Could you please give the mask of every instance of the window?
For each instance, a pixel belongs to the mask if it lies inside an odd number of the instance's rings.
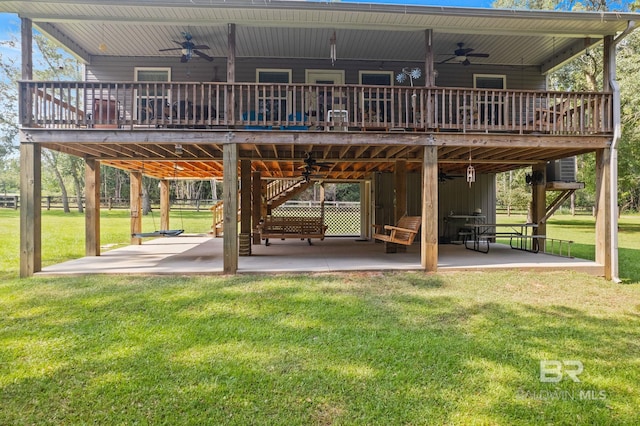
[[[360,84],[370,86],[384,86],[379,88],[365,88],[363,94],[362,105],[363,121],[369,126],[378,126],[391,121],[391,93],[385,88],[393,85],[394,79],[394,75],[393,71],[359,71],[359,78]]]
[[[258,109],[256,118],[259,120],[265,119],[268,121],[285,121],[288,115],[287,104],[287,100],[289,96],[285,88],[279,88],[275,87],[265,87],[260,90],[258,97]],[[259,69],[256,70],[256,82],[261,83],[287,84],[291,83],[291,69]]]
[[[506,89],[506,75],[479,74],[473,74],[474,82],[474,88],[485,89]]]
[[[479,89],[484,89],[480,93],[475,101],[475,110],[479,112],[479,120],[486,125],[503,125],[505,120],[504,109],[504,98],[502,93],[493,91],[500,89],[506,89],[506,75],[480,74],[474,74],[474,88]]]
[[[393,75],[393,71],[359,71],[359,78],[360,84],[365,85],[371,85],[392,86],[394,79]]]
[[[140,82],[146,82],[150,84],[140,86],[135,95],[137,100],[135,114],[138,124],[148,125],[160,120],[170,111],[170,95],[168,85],[162,84],[171,81],[171,67],[134,67],[135,81]]]

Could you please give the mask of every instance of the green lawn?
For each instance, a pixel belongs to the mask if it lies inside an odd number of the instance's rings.
[[[626,256],[623,285],[573,272],[376,273],[173,277],[105,276],[17,279],[17,213],[0,210],[2,229],[0,295],[0,424],[302,424],[480,424],[501,425],[550,424],[637,425],[640,400],[640,281],[637,270],[639,217],[622,217],[620,241]],[[82,253],[82,218],[46,211],[43,230],[45,264]],[[558,217],[549,224],[593,253],[593,218]],[[127,243],[128,218],[125,211],[102,214],[103,244]],[[541,382],[539,365],[546,361],[567,362],[560,382]],[[566,373],[575,370],[570,361],[580,362],[584,369],[575,383]]]

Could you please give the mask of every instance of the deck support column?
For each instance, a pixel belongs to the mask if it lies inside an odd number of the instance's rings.
[[[426,272],[436,272],[438,260],[438,163],[437,165],[438,155],[437,146],[434,145],[424,146],[423,152],[422,175],[422,202],[421,265]]]
[[[364,240],[370,240],[372,232],[371,199],[371,180],[367,180],[360,183],[360,208],[361,232],[360,238]]]
[[[139,234],[142,230],[142,173],[135,171],[130,173],[130,221],[131,245],[140,245],[142,241],[141,237],[134,237],[134,234]]]
[[[251,160],[240,160],[240,186],[241,196],[240,200],[241,204],[240,209],[241,219],[240,228],[239,255],[244,256],[251,256],[251,248],[252,208],[251,165]]]
[[[100,162],[94,159],[86,159],[85,164],[85,198],[86,202],[85,215],[85,256],[100,256]]]
[[[20,277],[28,277],[41,270],[41,146],[21,139],[20,152]],[[33,80],[32,36],[32,21],[27,18],[21,18],[21,80]],[[26,112],[21,106],[20,116],[23,122],[30,122],[31,114]],[[32,102],[31,92],[27,91],[24,95],[23,103],[29,106]]]
[[[603,265],[605,279],[612,280],[612,259],[611,255],[612,243],[610,228],[614,213],[611,208],[611,199],[612,195],[610,190],[611,184],[610,157],[611,153],[611,149],[601,149],[596,152],[596,223],[595,245],[596,243],[595,258],[596,262]]]
[[[236,274],[238,267],[238,171],[238,148],[236,143],[228,142],[223,145],[223,272],[227,274]]]
[[[41,147],[37,144],[22,141],[20,147],[20,277],[28,277],[41,270]]]
[[[546,214],[546,164],[544,163],[532,165],[532,174],[533,178],[532,187],[532,209],[531,214],[532,222],[538,225],[533,231],[533,235],[546,235],[546,222],[542,222]],[[544,250],[544,242],[539,240],[535,240],[531,242],[533,248],[535,244],[539,244],[539,249],[542,253]]]
[[[159,181],[160,193],[160,230],[170,230],[170,190],[169,182],[166,178]]]
[[[407,214],[407,196],[406,192],[407,184],[407,176],[406,171],[407,161],[403,159],[399,159],[395,161],[394,178],[394,189],[395,193],[394,200],[395,205],[394,208],[394,223],[398,223],[399,219]],[[406,246],[393,243],[385,242],[386,253],[406,252]]]
[[[261,219],[262,207],[262,188],[261,171],[253,171],[252,174],[252,216],[253,244],[258,246],[261,242],[259,232],[257,232],[256,228],[259,223]]]

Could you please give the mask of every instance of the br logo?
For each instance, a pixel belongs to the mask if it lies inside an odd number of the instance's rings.
[[[561,361],[555,360],[540,360],[540,374],[539,376],[540,382],[547,382],[556,383],[561,381],[565,375],[575,382],[580,382],[578,376],[583,372],[584,368],[581,361],[573,360],[565,360]]]

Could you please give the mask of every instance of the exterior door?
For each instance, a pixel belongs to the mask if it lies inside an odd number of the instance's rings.
[[[305,71],[305,80],[307,84],[316,84],[321,86],[310,92],[310,96],[307,97],[306,104],[307,113],[312,117],[316,117],[320,121],[327,120],[327,112],[333,110],[346,110],[346,100],[344,94],[330,86],[341,85],[345,84],[345,75],[343,70],[333,70],[309,69]]]

